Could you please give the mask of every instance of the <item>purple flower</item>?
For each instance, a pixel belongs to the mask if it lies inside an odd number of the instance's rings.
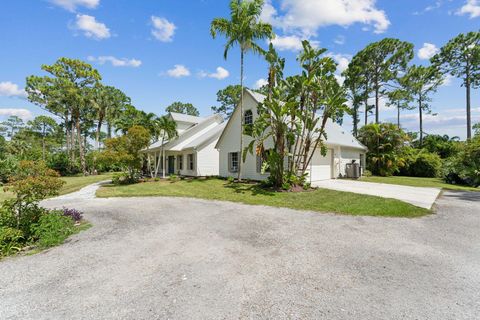
[[[83,213],[75,209],[73,209],[63,208],[63,215],[66,216],[70,217],[76,222],[77,222],[83,219],[82,218]]]

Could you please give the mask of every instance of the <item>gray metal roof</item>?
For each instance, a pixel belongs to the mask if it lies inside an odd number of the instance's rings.
[[[181,149],[197,148],[201,146],[212,139],[219,137],[220,135],[223,131],[225,127],[227,122],[224,122],[213,128],[196,139],[192,141]]]
[[[169,112],[170,115],[174,121],[184,122],[188,123],[197,124],[205,120],[205,118],[179,113],[173,112]]]

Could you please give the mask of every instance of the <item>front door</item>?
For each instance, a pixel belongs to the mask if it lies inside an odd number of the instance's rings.
[[[168,174],[174,174],[174,168],[175,160],[174,156],[169,156],[168,159]]]

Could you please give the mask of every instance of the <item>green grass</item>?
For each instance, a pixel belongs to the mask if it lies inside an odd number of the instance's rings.
[[[131,185],[120,186],[108,185],[101,187],[97,192],[97,196],[102,197],[163,196],[186,197],[237,202],[254,205],[263,205],[321,212],[332,212],[341,214],[398,217],[417,217],[425,215],[432,211],[420,208],[398,200],[323,189],[306,192],[273,192],[259,188],[257,184],[232,183],[219,179],[195,179],[173,182],[167,181],[149,182]]]
[[[386,177],[374,176],[369,177],[363,177],[360,181],[370,182],[392,184],[420,187],[431,187],[440,188],[448,190],[473,191],[480,192],[480,188],[475,188],[466,186],[458,185],[454,185],[445,183],[442,179],[438,178],[422,178],[414,177],[396,176]]]
[[[71,193],[77,191],[86,186],[90,184],[105,180],[111,179],[113,175],[111,172],[106,174],[95,175],[89,176],[82,176],[64,177],[60,178],[66,182],[60,191],[60,195]],[[13,194],[9,192],[4,192],[2,188],[0,188],[0,203],[7,199],[13,198]]]

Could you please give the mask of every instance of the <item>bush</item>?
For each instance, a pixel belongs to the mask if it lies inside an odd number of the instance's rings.
[[[462,144],[457,155],[449,159],[445,163],[443,173],[443,178],[447,183],[456,184],[461,184],[476,187],[480,187],[480,137],[476,137],[470,141]]]
[[[228,175],[227,180],[229,183],[233,183],[235,180],[235,178],[231,176],[229,176]]]
[[[169,175],[168,179],[170,180],[168,181],[175,182],[179,180],[179,178],[177,175],[173,174],[170,174],[172,175]]]
[[[23,243],[24,237],[22,231],[14,228],[0,226],[0,256],[7,256],[15,253],[21,250],[22,246],[23,246],[22,241]]]
[[[420,150],[407,147],[404,150],[404,166],[400,170],[400,174],[405,176],[420,177],[439,177],[441,174],[442,163],[441,159],[437,154],[428,152],[427,150]]]
[[[66,240],[69,235],[73,234],[74,230],[74,223],[72,219],[68,216],[64,216],[63,211],[53,211],[48,214],[44,215],[40,218],[38,223],[32,226],[33,233],[35,237],[38,241],[40,247],[46,248],[61,244]]]
[[[14,173],[17,169],[17,160],[11,156],[4,159],[0,159],[0,183],[4,183],[8,182],[9,179]]]
[[[112,178],[112,183],[117,185],[121,185],[134,184],[139,182],[141,177],[139,172],[138,172],[134,174],[129,174],[125,172],[121,172],[123,173],[115,174]]]
[[[67,153],[63,152],[53,153],[48,157],[47,165],[49,168],[58,172],[63,176],[74,175],[80,173],[81,169],[79,163],[73,163],[71,162]]]

